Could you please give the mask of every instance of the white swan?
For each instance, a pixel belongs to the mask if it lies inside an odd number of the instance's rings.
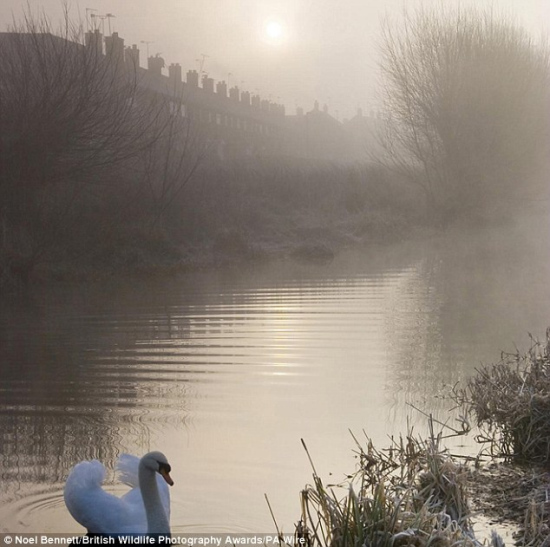
[[[132,487],[130,491],[120,498],[106,492],[102,487],[106,471],[104,466],[97,460],[81,462],[74,467],[68,477],[64,491],[65,504],[73,518],[93,534],[170,534],[169,520],[170,514],[170,501],[168,485],[174,485],[170,475],[171,468],[165,456],[159,452],[151,452],[140,458],[126,454],[121,455],[116,466],[122,482]]]

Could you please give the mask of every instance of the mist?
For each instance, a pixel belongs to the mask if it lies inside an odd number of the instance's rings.
[[[464,496],[478,485],[479,439],[491,442],[490,435],[474,435],[475,415],[456,398],[468,384],[484,400],[485,384],[510,365],[509,407],[521,413],[503,437],[506,456],[513,459],[519,437],[526,456],[549,463],[547,382],[534,397],[540,379],[550,378],[550,245],[550,49],[544,25],[550,18],[548,0],[481,2],[317,0],[78,0],[66,5],[57,0],[3,1],[0,5],[0,378],[0,477],[0,533],[118,533],[127,516],[133,533],[151,533],[143,508],[152,505],[162,533],[206,535],[237,530],[251,537],[280,527],[286,534],[298,522],[309,530],[311,546],[428,544],[479,545],[491,533]],[[164,452],[147,461],[148,474],[174,472],[171,512],[135,489],[136,510],[127,515],[124,503],[104,495],[138,484],[138,457],[117,485],[78,461],[98,460],[113,472],[121,452],[141,456],[151,450]],[[514,532],[530,522],[523,544],[548,544],[546,474],[527,497],[524,470],[509,473],[523,482],[510,486]],[[501,385],[494,383],[493,399],[476,408],[500,409]],[[465,474],[456,453],[477,464]],[[491,510],[506,511],[489,490]],[[86,483],[98,497],[89,501]],[[522,366],[533,378],[524,383]],[[479,376],[484,364],[493,372]]]
[[[141,50],[142,67],[146,64],[146,49],[152,55],[160,54],[168,64],[179,63],[184,71],[198,69],[202,55],[206,55],[202,70],[217,81],[224,80],[240,88],[285,105],[288,114],[294,114],[297,107],[311,111],[315,100],[328,105],[330,114],[342,121],[355,115],[357,107],[366,112],[377,107],[376,88],[378,77],[377,63],[381,20],[387,17],[399,17],[404,5],[411,11],[417,5],[438,5],[437,0],[422,2],[347,0],[336,3],[326,0],[277,0],[165,1],[161,3],[145,0],[126,1],[122,0],[74,0],[68,4],[72,18],[101,26],[107,35],[110,29],[118,32],[128,45],[136,44]],[[455,0],[444,4],[485,6],[509,16],[535,36],[539,36],[550,19],[550,8],[544,0],[485,2],[460,2]],[[6,29],[13,17],[19,19],[26,4],[19,0],[4,0],[0,6],[0,31]],[[36,13],[43,11],[53,22],[62,20],[62,3],[58,0],[31,0],[28,5]],[[282,28],[282,37],[273,40],[265,31],[270,21],[279,22]],[[106,20],[98,18],[107,14],[115,16]],[[99,16],[94,22],[89,19],[91,14]]]

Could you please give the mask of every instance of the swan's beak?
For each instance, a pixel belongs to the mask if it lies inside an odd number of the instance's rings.
[[[173,486],[174,482],[170,476],[168,471],[164,468],[160,468],[159,472],[166,482],[171,486]]]

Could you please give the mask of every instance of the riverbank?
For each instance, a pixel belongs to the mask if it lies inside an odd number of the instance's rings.
[[[326,262],[343,249],[391,243],[441,233],[457,224],[480,227],[512,221],[534,205],[513,203],[513,213],[501,203],[479,216],[456,219],[431,219],[426,209],[425,197],[419,188],[377,163],[349,165],[284,159],[257,158],[234,163],[220,162],[201,166],[183,189],[167,197],[151,195],[152,189],[131,188],[130,182],[105,188],[90,187],[78,195],[78,207],[69,215],[54,214],[53,210],[36,218],[18,234],[13,228],[12,239],[21,241],[17,244],[4,245],[0,251],[0,287],[6,290],[22,289],[31,284],[69,281],[84,282],[116,276],[126,277],[160,275],[184,271],[218,267],[242,262],[287,257],[299,260]]]
[[[550,545],[550,528],[547,521],[550,504],[548,497],[550,481],[547,425],[550,421],[550,405],[541,403],[548,400],[548,380],[550,368],[550,327],[544,344],[536,341],[526,354],[504,354],[501,362],[482,369],[462,387],[453,391],[452,400],[462,408],[457,426],[440,423],[429,416],[430,435],[424,440],[411,432],[393,441],[389,447],[379,450],[367,436],[360,441],[354,437],[358,461],[357,470],[339,485],[324,485],[308,452],[313,471],[313,482],[301,492],[302,510],[297,533],[315,547],[359,545],[380,546],[450,546],[471,547],[485,545],[502,547],[506,544],[495,531],[474,529],[479,516],[493,529],[503,525],[514,528],[514,544],[533,547]],[[467,435],[472,432],[471,422],[476,424],[476,440],[482,444],[478,456],[458,457],[445,448],[445,439]],[[475,535],[486,538],[483,544]]]
[[[245,261],[289,257],[300,260],[329,261],[341,250],[353,246],[390,243],[410,237],[412,233],[427,229],[422,198],[413,187],[376,165],[359,166],[296,162],[282,164],[264,159],[230,165],[226,163],[202,168],[184,191],[173,199],[160,215],[151,215],[145,197],[141,197],[142,202],[124,203],[122,195],[100,208],[89,208],[69,230],[58,230],[55,238],[44,238],[44,244],[31,255],[23,248],[1,256],[1,282],[5,286],[54,281],[85,281],[117,275],[130,276],[154,275],[196,269],[215,267]]]

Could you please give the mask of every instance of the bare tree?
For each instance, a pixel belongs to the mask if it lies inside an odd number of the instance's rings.
[[[140,167],[148,197],[148,201],[151,212],[149,221],[152,228],[156,227],[160,221],[193,178],[197,170],[205,158],[211,152],[210,147],[203,134],[193,125],[191,120],[183,114],[186,106],[185,98],[175,89],[167,105],[168,109],[163,116],[164,123],[162,133],[158,139],[148,147],[140,158]]]
[[[381,40],[383,91],[387,121],[382,139],[385,163],[403,174],[425,192],[430,213],[442,221],[473,211],[486,214],[488,207],[514,202],[531,189],[528,183],[541,170],[548,151],[549,136],[547,119],[550,113],[550,54],[545,42],[538,43],[522,29],[490,12],[462,9],[452,12],[442,7],[438,9],[421,8],[411,14],[405,10],[401,23],[385,20]]]
[[[67,258],[67,254],[80,255],[100,239],[109,237],[120,223],[132,215],[147,223],[147,216],[159,218],[173,196],[185,186],[196,169],[198,157],[191,148],[190,130],[181,115],[182,98],[170,96],[144,84],[140,69],[118,51],[104,52],[93,34],[86,40],[81,24],[73,24],[66,10],[63,26],[54,30],[46,18],[33,16],[28,10],[22,22],[14,24],[10,32],[0,34],[0,265],[4,274],[26,277],[43,261]],[[161,174],[147,170],[153,163],[158,167],[163,161],[165,165]]]

